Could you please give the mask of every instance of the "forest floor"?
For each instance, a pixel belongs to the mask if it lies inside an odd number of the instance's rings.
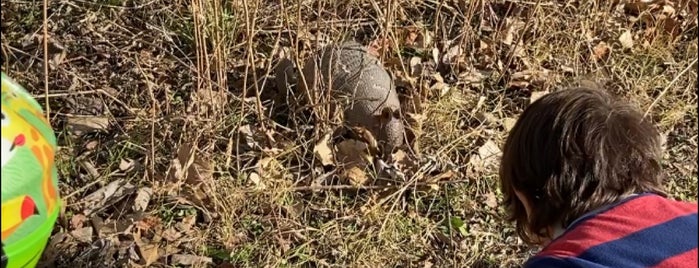
[[[606,89],[631,102],[658,126],[666,140],[663,166],[667,175],[666,186],[674,199],[697,200],[697,0],[639,1],[399,0],[289,1],[76,0],[48,1],[47,35],[43,34],[43,1],[2,0],[2,70],[26,87],[47,109],[59,140],[57,156],[60,194],[65,204],[41,263],[59,267],[204,267],[333,267],[515,267],[536,251],[517,238],[512,224],[505,221],[497,173],[500,151],[509,129],[532,99],[586,80],[596,81]],[[358,149],[355,142],[323,139],[328,129],[313,126],[305,114],[290,112],[285,90],[276,87],[274,71],[282,55],[301,63],[324,44],[352,38],[370,46],[396,81],[408,130],[407,145],[393,155],[396,176],[378,179],[370,168],[343,168],[333,148]],[[48,58],[48,74],[43,70]]]

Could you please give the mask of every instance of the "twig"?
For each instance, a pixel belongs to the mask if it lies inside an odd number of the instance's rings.
[[[48,4],[48,0],[43,0],[43,39],[44,69],[44,84],[45,82],[44,89],[45,97],[46,121],[50,120],[49,90],[48,83],[48,69],[49,71],[48,64],[48,33],[47,24],[48,18],[47,14]]]
[[[663,90],[655,99],[650,105],[645,112],[643,118],[645,119],[649,113],[652,109],[652,107],[656,105],[663,96],[665,95],[672,85],[678,81],[680,77],[681,77],[693,67],[697,62],[699,58],[695,58],[692,63],[691,63],[674,78]]]

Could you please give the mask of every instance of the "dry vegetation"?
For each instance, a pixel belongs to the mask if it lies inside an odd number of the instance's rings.
[[[697,0],[641,1],[388,0],[306,1],[58,0],[48,1],[48,36],[43,35],[42,1],[2,0],[2,70],[26,86],[48,108],[60,142],[59,160],[60,191],[66,203],[42,263],[62,267],[212,266],[217,267],[357,266],[366,267],[499,267],[518,266],[532,251],[514,236],[512,224],[504,223],[496,174],[498,151],[517,116],[532,99],[585,78],[599,81],[609,90],[633,102],[660,127],[666,138],[667,185],[674,198],[689,200],[697,199]],[[324,142],[307,115],[289,110],[285,92],[274,85],[274,70],[282,54],[299,61],[327,42],[354,37],[374,48],[398,84],[407,121],[411,124],[409,143],[390,163],[394,176],[375,178],[371,168],[343,171],[329,152],[335,140]],[[48,61],[48,92],[45,88],[45,57]]]

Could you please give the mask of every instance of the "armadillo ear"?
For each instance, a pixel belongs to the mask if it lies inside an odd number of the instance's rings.
[[[393,110],[389,107],[384,107],[383,109],[382,107],[380,118],[383,120],[390,120],[393,116]]]
[[[394,110],[393,110],[392,114],[393,118],[398,119],[402,118],[401,117],[401,113],[400,109],[396,109]]]

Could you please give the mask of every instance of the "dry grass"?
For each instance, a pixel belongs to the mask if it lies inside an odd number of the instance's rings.
[[[517,239],[498,206],[497,162],[482,158],[503,144],[508,128],[534,95],[555,90],[587,77],[596,80],[648,113],[666,136],[667,184],[673,196],[685,200],[697,199],[697,68],[697,1],[665,1],[676,13],[663,20],[663,5],[643,9],[639,15],[622,7],[631,1],[486,1],[366,0],[334,1],[174,1],[152,0],[49,1],[45,55],[41,2],[11,0],[2,2],[2,42],[3,70],[50,104],[50,116],[60,140],[59,162],[60,190],[67,203],[43,262],[61,267],[126,266],[176,266],[203,259],[218,267],[340,266],[509,267],[522,262],[532,251]],[[348,186],[313,157],[313,149],[323,129],[313,129],[308,115],[289,110],[285,91],[277,89],[272,76],[282,49],[293,59],[301,62],[324,43],[354,37],[377,48],[389,71],[397,78],[405,112],[412,125],[404,163],[397,165],[405,176],[403,181],[378,182],[366,187]],[[133,190],[98,204],[87,196],[114,181],[132,185]],[[630,30],[634,47],[624,48],[618,38]],[[153,190],[146,207],[140,210],[147,188]],[[80,131],[78,120],[89,128]]]

